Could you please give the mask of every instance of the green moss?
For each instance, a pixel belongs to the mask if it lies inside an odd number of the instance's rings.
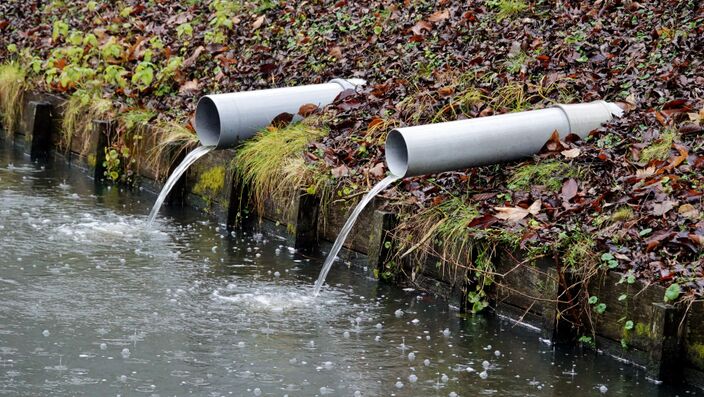
[[[635,325],[635,333],[640,337],[644,337],[651,338],[651,332],[650,327],[646,324],[638,322]]]
[[[687,355],[694,364],[695,364],[698,369],[704,369],[704,344],[700,343],[692,343],[687,346]]]
[[[542,185],[551,191],[557,191],[561,188],[564,178],[577,177],[579,174],[579,169],[565,162],[556,160],[549,160],[534,164],[526,164],[517,169],[509,180],[508,188],[512,190],[517,190],[526,191],[530,190],[531,186]]]
[[[194,187],[193,192],[201,197],[209,204],[222,192],[225,180],[225,168],[222,166],[216,166],[207,170],[200,175],[198,181]]]
[[[666,130],[661,134],[660,139],[642,150],[640,156],[641,161],[648,162],[655,160],[666,160],[669,156],[671,147],[674,142],[676,135],[673,130]]]

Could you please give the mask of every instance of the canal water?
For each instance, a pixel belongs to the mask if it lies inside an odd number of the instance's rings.
[[[215,220],[186,209],[165,208],[151,229],[145,227],[154,195],[111,188],[96,188],[90,178],[75,168],[70,170],[61,159],[45,165],[31,163],[19,150],[0,145],[0,395],[21,396],[322,396],[587,396],[591,395],[648,396],[696,395],[694,388],[673,388],[648,381],[643,372],[608,357],[577,349],[556,348],[540,340],[537,333],[488,316],[463,316],[451,305],[421,292],[378,283],[361,267],[336,262],[319,297],[312,298],[313,287],[324,257],[309,258],[292,249],[283,228],[268,224],[230,233]]]

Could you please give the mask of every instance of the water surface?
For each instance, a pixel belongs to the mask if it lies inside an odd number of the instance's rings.
[[[655,385],[635,368],[587,351],[556,348],[539,340],[538,334],[489,317],[464,317],[449,304],[417,291],[376,283],[363,268],[336,263],[319,297],[312,298],[313,285],[322,265],[322,257],[308,258],[292,250],[283,229],[269,224],[231,234],[214,220],[186,209],[164,208],[151,230],[144,227],[154,195],[95,187],[87,176],[58,162],[43,166],[31,163],[22,153],[0,146],[0,395],[35,396],[55,395],[116,396],[317,396],[453,396],[575,396],[590,395],[655,396],[694,395],[694,391]]]

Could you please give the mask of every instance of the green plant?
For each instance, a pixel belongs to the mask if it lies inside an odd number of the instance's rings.
[[[26,74],[23,68],[17,63],[12,62],[0,65],[0,115],[2,115],[2,125],[6,133],[14,132],[17,128],[22,115],[22,106],[23,98],[26,86]]]
[[[140,90],[143,91],[150,87],[154,79],[155,74],[154,69],[154,64],[148,61],[141,61],[136,67],[133,73],[131,80],[134,85]]]
[[[69,25],[65,22],[61,20],[58,20],[53,23],[52,32],[52,40],[56,41],[59,37],[66,37],[68,34],[69,29]]]
[[[105,161],[103,161],[103,166],[105,167],[104,176],[113,182],[126,182],[129,176],[126,172],[126,165],[130,160],[130,153],[129,149],[125,147],[119,148],[111,147],[109,148],[105,147]]]
[[[103,81],[108,84],[116,86],[123,89],[126,88],[128,83],[125,77],[128,73],[122,66],[116,65],[107,65],[103,73]]]
[[[181,24],[176,27],[177,36],[179,39],[186,38],[190,38],[193,34],[193,28],[191,24],[187,22]]]

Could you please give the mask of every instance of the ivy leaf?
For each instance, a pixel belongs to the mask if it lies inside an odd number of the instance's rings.
[[[627,320],[624,326],[624,328],[627,330],[632,330],[634,327],[634,322],[631,320]]]
[[[588,302],[592,305],[596,304],[598,301],[598,297],[596,296],[590,296]]]
[[[664,298],[665,302],[672,302],[676,300],[677,300],[681,293],[681,288],[679,284],[678,283],[674,283],[671,285],[666,289]]]
[[[606,310],[607,306],[605,305],[607,304],[601,303],[597,305],[594,310],[599,314],[603,314]]]

